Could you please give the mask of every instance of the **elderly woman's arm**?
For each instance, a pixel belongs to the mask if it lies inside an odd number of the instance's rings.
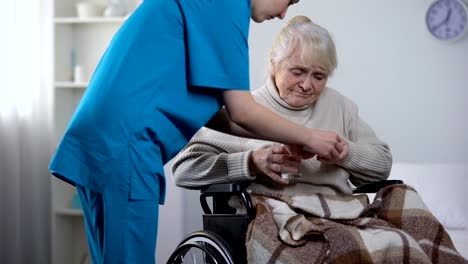
[[[255,177],[250,176],[248,165],[248,159],[251,152],[246,150],[244,145],[247,139],[232,136],[214,131],[210,129],[202,128],[192,139],[188,145],[176,157],[172,167],[172,171],[176,185],[180,187],[196,189],[209,184],[250,180],[254,180]]]
[[[172,169],[176,185],[180,187],[191,188],[199,188],[208,184],[254,180],[259,177],[266,178],[263,180],[272,180],[282,184],[288,184],[287,180],[281,178],[281,173],[285,172],[290,173],[299,173],[300,159],[290,154],[294,150],[289,147],[266,141],[253,140],[232,136],[206,128],[202,128],[192,139],[185,149],[176,157]]]
[[[350,181],[357,186],[368,183],[375,182],[387,179],[390,173],[392,164],[392,156],[388,145],[377,137],[373,130],[358,114],[358,108],[354,103],[349,101],[347,106],[348,122],[347,127],[348,129],[346,137],[348,139],[349,153],[345,158],[337,163],[340,166],[348,170],[351,174]]]

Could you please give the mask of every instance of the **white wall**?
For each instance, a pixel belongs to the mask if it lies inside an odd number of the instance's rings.
[[[378,135],[390,145],[396,162],[468,162],[467,107],[463,104],[468,97],[468,36],[453,44],[442,43],[431,37],[425,28],[424,17],[426,9],[433,0],[412,1],[402,0],[367,0],[353,1],[331,0],[303,0],[298,4],[292,7],[283,21],[276,20],[260,24],[252,23],[250,32],[251,86],[254,90],[263,83],[268,50],[276,34],[289,18],[301,14],[309,16],[312,20],[329,30],[334,37],[338,49],[339,66],[329,85],[348,96],[359,105],[362,117],[372,126]],[[198,192],[184,190],[173,186],[171,175],[167,173],[168,192],[167,205],[162,207],[160,215],[160,236],[158,240],[158,251],[161,258],[167,254],[161,248],[169,248],[178,241],[177,236],[181,236],[201,228],[201,211],[198,200]],[[172,235],[166,230],[184,225]],[[180,215],[182,209],[184,214]]]
[[[188,217],[184,212],[183,203],[184,205],[184,194],[185,190],[175,186],[170,173],[172,162],[169,162],[164,168],[166,176],[166,201],[165,205],[159,207],[159,214],[158,233],[156,253],[156,263],[161,264],[165,263],[178,244],[185,237],[186,233],[184,233],[184,217]],[[199,213],[195,213],[198,217]]]
[[[159,214],[158,233],[156,253],[156,263],[160,264],[165,263],[176,247],[186,236],[195,231],[202,230],[202,210],[199,201],[199,196],[200,192],[195,190],[188,190],[176,187],[172,177],[171,168],[173,162],[172,160],[164,166],[166,177],[166,201],[165,205],[159,207]]]

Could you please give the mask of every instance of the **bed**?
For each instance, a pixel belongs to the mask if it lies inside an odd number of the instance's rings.
[[[468,187],[468,166],[463,164],[451,164],[445,163],[441,164],[425,163],[394,163],[389,179],[401,179],[408,185],[413,186],[418,192],[427,206],[435,216],[444,226],[451,237],[458,252],[468,260],[468,202],[465,197]]]

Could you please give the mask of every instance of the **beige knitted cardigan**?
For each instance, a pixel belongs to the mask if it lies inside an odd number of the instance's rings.
[[[254,177],[249,174],[248,165],[248,158],[251,151],[277,144],[273,142],[236,137],[205,128],[201,129],[175,159],[172,170],[176,186],[195,189],[201,186],[214,183],[240,181],[254,181],[249,186],[250,191],[260,194],[270,194],[281,193],[285,195],[303,193],[351,194],[353,185],[357,186],[367,183],[386,179],[390,173],[392,162],[392,157],[388,145],[377,138],[374,132],[367,123],[360,118],[356,104],[332,88],[327,87],[312,105],[301,108],[293,108],[280,98],[273,82],[269,80],[264,85],[253,93],[255,100],[280,115],[294,122],[311,128],[334,131],[347,140],[349,145],[349,153],[346,158],[335,164],[326,164],[319,161],[314,158],[302,161],[301,170],[302,177],[299,182],[285,186],[281,186],[269,181],[265,181],[266,177]]]

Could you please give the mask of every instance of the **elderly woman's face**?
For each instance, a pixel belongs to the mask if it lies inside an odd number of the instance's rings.
[[[297,48],[290,58],[285,60],[275,67],[273,73],[273,79],[277,87],[280,97],[290,105],[294,107],[302,107],[314,103],[324,89],[328,79],[328,72],[324,69],[308,59],[304,60],[301,57],[301,50]]]

